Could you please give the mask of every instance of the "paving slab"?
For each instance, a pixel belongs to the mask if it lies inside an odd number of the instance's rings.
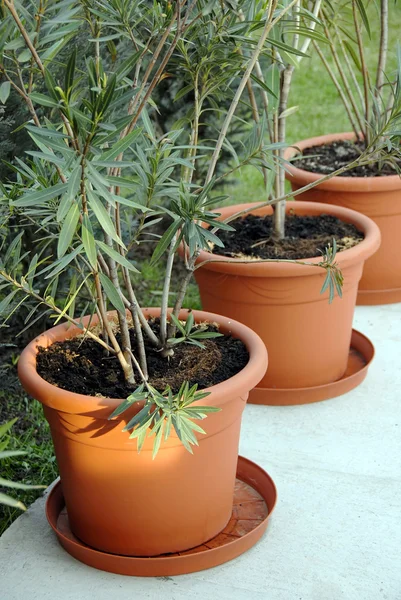
[[[277,485],[279,500],[266,535],[254,548],[232,562],[203,572],[171,578],[133,578],[105,573],[83,565],[68,555],[59,545],[44,516],[44,498],[40,499],[7,530],[0,539],[0,600],[223,600],[401,600],[401,304],[381,307],[357,307],[354,326],[371,338],[376,347],[376,357],[363,384],[342,397],[310,405],[287,407],[247,406],[244,414],[240,448],[240,453],[258,463],[270,473]]]

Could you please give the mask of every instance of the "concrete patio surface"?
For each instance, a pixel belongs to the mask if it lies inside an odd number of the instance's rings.
[[[370,337],[376,348],[376,357],[363,384],[344,396],[321,403],[291,407],[247,406],[244,414],[240,453],[258,463],[270,473],[278,488],[278,503],[266,535],[252,550],[231,562],[207,571],[171,578],[133,578],[104,573],[77,562],[60,547],[44,516],[44,499],[40,499],[7,530],[0,539],[0,600],[312,600],[401,600],[401,304],[381,307],[358,307],[355,316],[355,327]]]

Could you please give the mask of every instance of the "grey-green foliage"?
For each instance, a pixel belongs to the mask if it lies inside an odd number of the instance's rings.
[[[13,166],[15,181],[2,185],[1,209],[4,227],[12,225],[13,243],[8,234],[3,235],[0,269],[1,312],[6,318],[23,303],[36,300],[36,307],[29,311],[28,320],[40,319],[44,310],[57,322],[64,318],[79,324],[82,314],[97,314],[103,328],[102,337],[89,329],[85,332],[118,357],[128,385],[136,389],[138,378],[147,387],[142,399],[148,400],[147,371],[144,336],[166,357],[171,356],[177,343],[195,344],[216,334],[194,328],[190,318],[182,327],[179,317],[185,292],[200,251],[220,242],[217,231],[232,228],[218,221],[218,215],[210,210],[212,187],[234,168],[250,163],[260,166],[268,152],[263,139],[263,128],[250,127],[250,136],[238,154],[229,139],[236,131],[234,126],[222,133],[221,125],[225,118],[218,105],[222,97],[231,104],[250,58],[239,51],[242,46],[253,52],[255,38],[272,17],[263,6],[256,23],[239,24],[230,2],[154,2],[119,0],[98,3],[49,0],[39,19],[34,18],[38,7],[25,8],[5,0],[5,17],[0,26],[1,67],[26,102],[31,118],[24,128],[32,143],[24,159],[18,158]],[[162,219],[168,223],[158,242],[152,259],[155,263],[167,257],[166,276],[161,304],[160,335],[150,329],[138,305],[131,273],[141,269],[134,254],[150,224]],[[169,74],[169,68],[186,83],[180,94],[193,98],[191,110],[171,130],[161,134],[154,117],[159,113],[153,92]],[[183,432],[190,414],[196,420],[204,415],[187,407],[200,396],[184,384],[178,396],[151,392],[158,411],[182,409]],[[186,243],[186,271],[179,286],[172,317],[167,313],[173,258],[181,241]],[[229,149],[236,163],[217,176],[214,172],[221,149]],[[122,340],[116,339],[106,314],[108,308],[116,308]],[[204,114],[216,120],[217,130],[207,134],[202,127]],[[136,329],[137,348],[130,344],[127,307]],[[34,231],[37,243],[26,250],[26,231]],[[194,171],[202,172],[202,164],[208,171],[202,180],[194,178]],[[193,441],[193,433],[182,439],[187,448]],[[189,430],[201,432],[194,422]],[[235,10],[250,2],[240,1]],[[237,118],[233,111],[230,118],[234,124]],[[88,42],[78,44],[85,34]],[[33,40],[27,48],[26,37]]]
[[[153,450],[152,455],[154,460],[159,450],[162,440],[167,441],[170,436],[172,429],[176,432],[177,436],[186,449],[192,453],[192,446],[199,444],[195,433],[205,434],[205,431],[193,420],[203,420],[208,414],[219,411],[219,407],[193,405],[210,395],[206,392],[197,392],[197,384],[190,388],[187,382],[183,383],[178,393],[174,394],[169,386],[161,393],[145,382],[140,385],[111,415],[109,419],[114,419],[132,407],[132,403],[139,402],[143,403],[143,407],[128,422],[124,428],[125,431],[131,431],[130,438],[137,439],[139,453],[145,442],[146,438],[154,436]]]

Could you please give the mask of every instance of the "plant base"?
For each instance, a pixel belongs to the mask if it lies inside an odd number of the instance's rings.
[[[365,379],[368,368],[374,356],[374,347],[372,343],[366,336],[355,330],[352,331],[351,344],[347,368],[343,377],[334,382],[319,386],[304,388],[293,388],[289,389],[277,388],[255,388],[250,392],[248,403],[268,405],[294,405],[311,403],[329,399],[342,395],[358,386]]]
[[[357,305],[377,305],[392,304],[401,302],[401,288],[397,288],[393,289],[373,290],[363,290],[359,289],[357,297]]]
[[[238,457],[237,473],[232,516],[224,530],[206,544],[178,554],[170,554],[147,558],[121,556],[98,551],[86,545],[73,535],[70,528],[64,501],[61,482],[57,483],[50,493],[46,503],[46,514],[48,521],[58,537],[60,543],[68,553],[85,564],[101,570],[124,575],[141,576],[171,576],[199,571],[213,567],[233,559],[246,551],[258,541],[265,531],[276,502],[277,494],[274,482],[263,469],[251,461],[242,457]]]

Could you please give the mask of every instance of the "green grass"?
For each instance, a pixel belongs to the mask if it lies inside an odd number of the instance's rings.
[[[28,398],[18,383],[13,365],[9,365],[9,372],[5,378],[1,378],[7,390],[0,392],[0,422],[9,421],[11,416],[19,416],[18,420],[11,431],[7,450],[16,450],[25,451],[25,455],[2,460],[0,464],[0,474],[6,479],[23,482],[27,484],[39,484],[48,485],[58,476],[57,465],[55,460],[49,427],[44,417],[41,405],[35,400]],[[17,509],[0,505],[0,534],[22,513]],[[19,498],[27,507],[42,494],[42,490],[23,491],[9,490],[8,493],[14,497]],[[4,363],[0,374],[4,376]]]
[[[0,375],[4,392],[0,390],[0,423],[10,419],[15,416],[20,416],[10,440],[9,449],[23,449],[28,452],[25,456],[2,462],[0,466],[1,476],[27,483],[50,484],[57,474],[57,468],[54,459],[50,433],[39,403],[28,398],[19,385],[16,375],[15,356],[8,354],[0,368]],[[289,106],[299,106],[298,111],[287,119],[288,142],[293,142],[320,134],[345,131],[350,129],[346,115],[336,91],[317,56],[304,60],[301,67],[294,74]],[[229,196],[228,204],[261,200],[264,194],[262,176],[254,169],[247,167],[233,177],[232,182],[218,191]],[[138,295],[142,306],[157,306],[160,298],[164,265],[151,266],[148,259],[142,265],[142,277],[138,284]],[[378,28],[378,18],[372,18],[373,37],[367,48],[368,65],[374,65],[377,51]],[[0,507],[0,534],[21,513],[12,509]],[[200,308],[198,289],[195,284],[190,285],[185,303],[185,307]],[[398,33],[396,24],[390,31],[389,67],[395,66],[395,49]],[[28,506],[41,492],[20,492],[19,497]],[[401,16],[400,7],[391,3],[390,24],[398,22]],[[180,272],[177,265],[175,275]]]

